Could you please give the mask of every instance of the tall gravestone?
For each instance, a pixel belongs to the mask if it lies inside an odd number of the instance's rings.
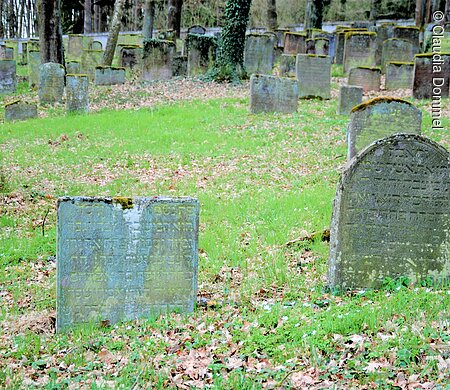
[[[296,64],[296,72],[299,85],[299,97],[302,98],[318,97],[324,99],[330,99],[331,95],[331,61],[330,57],[307,54],[298,54]]]
[[[95,73],[96,67],[102,64],[103,58],[103,50],[83,50],[81,58],[81,65],[83,73],[87,74],[91,82],[94,82],[95,78]]]
[[[250,112],[253,113],[269,112],[292,113],[297,111],[298,105],[298,83],[294,79],[265,75],[252,74],[250,78]]]
[[[414,71],[414,62],[386,62],[385,79],[385,90],[406,89],[411,89],[413,85]]]
[[[344,67],[344,72],[348,72],[352,68],[360,66],[375,67],[376,65],[376,33],[372,32],[347,32],[345,36],[344,53],[343,63]]]
[[[27,64],[28,72],[28,84],[30,88],[34,90],[37,89],[38,85],[39,77],[39,71],[41,64],[41,59],[40,52],[35,50],[29,50],[28,53],[28,66]]]
[[[421,136],[410,134],[399,134],[374,142],[352,160],[341,176],[334,201],[331,228],[328,283],[331,288],[345,289],[379,288],[387,278],[407,277],[413,282],[430,279],[437,283],[448,281],[450,277],[450,259],[449,255],[450,235],[450,160],[448,151],[432,141]]]
[[[293,54],[295,55],[300,53],[305,54],[306,52],[306,41],[308,37],[306,33],[290,32],[286,32],[284,40],[284,54]]]
[[[16,88],[17,84],[16,79],[16,60],[0,60],[0,94],[12,93],[16,92]]]
[[[350,119],[347,130],[348,156],[349,160],[360,151],[371,143],[379,139],[384,138],[396,133],[408,133],[421,134],[422,114],[420,110],[410,103],[404,100],[400,99],[384,97],[379,97],[354,107],[350,115]]]
[[[381,66],[383,44],[385,40],[391,39],[393,36],[393,28],[395,24],[391,22],[387,22],[375,27],[375,31],[377,34],[376,50],[375,57],[375,61],[377,66]]]
[[[60,64],[50,62],[41,65],[39,69],[39,74],[38,91],[39,99],[41,103],[57,103],[61,102],[64,94],[64,83],[65,71],[64,67]]]
[[[151,198],[106,198],[67,197],[58,199],[57,280],[57,332],[74,324],[92,321],[106,321],[110,323],[146,317],[168,311],[180,310],[190,312],[194,309],[197,288],[199,204],[196,199],[155,197]]]
[[[206,73],[207,70],[215,63],[217,46],[217,38],[205,35],[187,34],[186,43],[188,58],[188,76],[191,77]]]
[[[69,112],[74,112],[87,113],[89,110],[89,79],[87,75],[79,74],[67,74],[66,79],[66,110]]]
[[[337,114],[342,115],[349,115],[352,109],[357,105],[361,104],[363,96],[363,88],[358,86],[350,85],[345,86],[341,86],[340,89]]]
[[[404,39],[392,38],[384,41],[382,51],[382,57],[381,68],[383,73],[385,72],[386,62],[410,62],[414,61],[414,57],[418,52],[418,47],[414,45],[409,41]]]
[[[379,91],[381,84],[381,72],[380,68],[361,67],[358,67],[350,69],[348,79],[348,85],[354,85],[361,86],[365,93],[372,91]]]
[[[413,96],[417,99],[431,99],[435,96],[445,97],[449,97],[450,71],[450,53],[427,53],[423,54],[419,54],[415,56],[413,91]]]
[[[248,74],[258,73],[261,74],[271,74],[274,62],[274,38],[268,34],[248,34],[246,36],[244,52],[244,65]]]
[[[175,52],[175,44],[173,41],[152,39],[144,42],[144,47],[142,65],[142,79],[147,81],[154,80],[167,80],[173,78],[173,59]]]
[[[83,53],[84,45],[83,40],[83,36],[78,34],[69,34],[68,39],[68,44],[67,53],[69,58],[74,59],[81,59]]]

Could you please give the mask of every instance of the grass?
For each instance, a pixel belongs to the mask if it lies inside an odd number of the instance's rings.
[[[445,368],[449,358],[450,332],[449,319],[450,297],[448,289],[412,287],[405,283],[390,280],[382,290],[332,296],[326,289],[328,244],[319,239],[294,247],[285,247],[287,241],[330,226],[332,198],[346,152],[345,135],[346,117],[335,115],[336,101],[303,100],[295,115],[248,114],[248,99],[215,99],[130,111],[103,111],[88,115],[62,116],[58,109],[47,118],[3,124],[0,133],[0,199],[0,300],[0,387],[44,386],[52,388],[71,386],[174,388],[182,384],[195,388],[204,383],[212,388],[306,387],[305,382],[342,387],[395,387],[404,381],[448,385],[450,377]],[[207,300],[191,315],[174,314],[104,327],[90,324],[62,334],[52,335],[52,314],[55,307],[55,198],[65,195],[146,196],[162,195],[198,197],[201,204],[199,247],[199,295]],[[448,146],[450,121],[444,120],[445,131],[432,130],[429,113],[424,115],[424,134]],[[426,111],[428,103],[414,102]]]

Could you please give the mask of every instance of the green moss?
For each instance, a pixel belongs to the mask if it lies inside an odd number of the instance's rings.
[[[395,65],[406,65],[413,66],[414,64],[414,62],[407,62],[393,61],[389,61],[391,62],[387,62],[386,65],[390,64]]]
[[[369,100],[354,107],[351,111],[351,113],[353,113],[364,109],[367,107],[376,103],[381,103],[385,102],[386,103],[397,102],[407,104],[411,106],[415,106],[413,104],[405,100],[397,98],[391,97],[381,96],[383,97],[377,97]]]
[[[407,29],[420,31],[420,28],[415,26],[395,26],[394,29]]]
[[[71,61],[67,61],[67,63],[79,63],[80,65],[81,61],[75,60],[69,60]]]
[[[377,35],[376,34],[375,32],[363,31],[351,31],[345,33],[345,39],[348,39],[353,36],[368,36],[372,37]]]
[[[120,70],[124,70],[125,72],[125,68],[123,67],[107,66],[101,65],[99,65],[95,67],[95,69],[99,69],[99,70],[103,69]]]
[[[307,33],[299,32],[286,32],[285,35],[289,35],[298,36],[307,37]]]
[[[144,51],[148,51],[152,48],[161,48],[166,46],[171,46],[175,47],[175,43],[172,41],[160,39],[150,38],[152,39],[145,40],[144,43]]]
[[[127,49],[138,49],[143,47],[139,45],[133,45],[127,44],[125,45],[118,45],[122,47],[120,48]]]
[[[361,66],[358,66],[355,68],[360,69],[364,69],[374,71],[380,71],[381,73],[381,68],[379,67]]]
[[[135,206],[133,206],[133,201],[131,197],[113,197],[112,200],[113,200],[113,204],[120,204],[123,210],[127,209],[131,209]]]
[[[8,106],[14,105],[15,104],[23,102],[19,99],[12,101],[8,103],[5,103],[4,106],[6,108]]]
[[[88,75],[86,74],[66,74],[66,77],[88,77]]]

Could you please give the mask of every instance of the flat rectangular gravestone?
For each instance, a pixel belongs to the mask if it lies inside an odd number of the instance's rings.
[[[331,99],[331,61],[330,57],[310,54],[298,54],[296,61],[296,72],[299,88],[299,98],[311,98],[318,97],[324,99]]]
[[[196,199],[159,197],[147,198],[113,198],[63,197],[58,200],[57,277],[57,332],[75,324],[99,321],[112,323],[146,317],[168,311],[192,312],[194,308],[197,288],[199,204]]]

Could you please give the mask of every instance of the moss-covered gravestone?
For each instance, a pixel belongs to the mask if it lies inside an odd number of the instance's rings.
[[[320,55],[328,56],[329,55],[330,41],[328,38],[324,38],[320,37],[318,38],[314,38],[314,42],[315,54]]]
[[[291,113],[296,112],[298,105],[298,85],[297,81],[293,79],[266,75],[257,75],[253,74],[250,78],[250,113],[270,112]]]
[[[359,86],[349,85],[345,86],[341,86],[340,89],[337,114],[342,115],[349,115],[352,109],[357,105],[361,104],[363,95],[363,88]]]
[[[330,57],[310,54],[298,54],[296,62],[296,73],[299,86],[299,98],[309,98],[318,97],[324,99],[331,99],[331,61]]]
[[[256,73],[261,74],[271,74],[274,62],[274,37],[268,34],[257,34],[254,33],[246,35],[244,54],[244,65],[248,74],[252,74]]]
[[[18,121],[25,120],[37,117],[37,104],[33,103],[24,102],[20,100],[15,101],[7,104],[5,104],[5,121]]]
[[[422,114],[420,110],[410,103],[404,100],[386,97],[379,97],[354,107],[350,115],[350,121],[347,128],[348,158],[349,160],[359,152],[373,142],[379,139],[384,138],[396,133],[406,133],[421,134]]]
[[[413,85],[414,71],[414,62],[389,62],[386,64],[385,77],[385,90],[406,89],[411,89]]]
[[[345,34],[344,55],[343,62],[344,68],[344,72],[348,72],[352,68],[360,66],[375,67],[376,65],[376,33],[372,32],[348,32]]]
[[[188,28],[187,33],[190,34],[205,35],[206,33],[206,28],[200,25],[193,25]]]
[[[437,283],[450,280],[450,160],[448,151],[432,141],[421,136],[409,134],[398,134],[375,142],[362,151],[356,158],[352,160],[343,173],[339,183],[333,205],[331,229],[328,283],[331,288],[350,289],[380,288],[386,278],[406,277],[415,282],[426,279]]]
[[[83,73],[88,75],[90,81],[94,83],[96,67],[101,65],[103,60],[103,50],[83,50],[81,58],[81,67]]]
[[[424,53],[415,56],[414,76],[413,87],[413,97],[417,99],[431,99],[435,96],[440,98],[449,96],[450,72],[450,53]]]
[[[64,94],[64,81],[65,71],[64,67],[60,64],[50,62],[41,65],[39,69],[39,74],[38,91],[39,99],[41,103],[57,103],[61,102]]]
[[[14,59],[14,49],[5,45],[0,45],[0,60],[10,60]]]
[[[95,70],[95,85],[116,85],[125,83],[126,73],[125,68],[120,67],[104,66],[98,66]]]
[[[391,22],[387,22],[375,27],[373,31],[377,33],[377,37],[375,60],[376,60],[376,64],[377,66],[381,65],[382,57],[382,50],[384,41],[385,41],[392,38],[393,36],[393,29],[395,25],[395,24]]]
[[[205,35],[189,34],[188,33],[185,44],[187,49],[188,61],[188,76],[191,77],[206,73],[207,70],[215,64],[217,45],[217,38]]]
[[[78,34],[69,34],[68,38],[68,42],[67,53],[68,57],[72,59],[80,59],[82,56],[84,47],[83,36]]]
[[[57,332],[79,323],[96,322],[116,323],[122,321],[148,317],[169,311],[192,312],[195,305],[197,288],[199,204],[196,199],[155,197],[149,198],[106,198],[67,197],[58,199],[57,246]]]
[[[80,74],[81,70],[81,62],[79,61],[67,61],[66,64],[66,73],[69,74]]]
[[[90,45],[90,49],[93,50],[103,50],[103,47],[102,42],[98,41],[92,41]]]
[[[296,77],[296,55],[292,54],[282,54],[280,57],[280,61],[279,65],[280,75],[286,77]]]
[[[306,52],[306,41],[308,37],[306,33],[292,32],[286,32],[284,39],[284,54],[293,54],[295,55],[300,53],[305,54]]]
[[[173,59],[172,68],[173,76],[178,77],[186,77],[187,75],[187,60],[188,62],[187,56],[184,56],[180,55],[178,56],[174,56]]]
[[[89,110],[89,80],[87,75],[79,74],[67,74],[66,79],[66,110],[69,112],[76,112],[87,113]]]
[[[350,69],[348,77],[348,85],[354,85],[361,86],[365,93],[372,91],[379,91],[381,84],[381,72],[380,68],[374,67],[375,68],[367,67],[358,67]]]
[[[0,60],[0,94],[12,93],[16,92],[16,88],[17,84],[16,79],[16,60]]]
[[[143,50],[141,46],[135,45],[129,45],[123,46],[120,50],[119,59],[119,63],[121,67],[129,68],[132,69],[136,66],[141,64]]]
[[[394,27],[393,28],[393,36],[394,38],[403,39],[407,40],[417,48],[417,52],[419,52],[420,33],[420,29],[418,27],[414,26],[396,26]]]
[[[147,81],[156,80],[167,80],[173,78],[173,59],[175,52],[175,44],[173,41],[165,40],[151,39],[144,42],[144,47],[142,65],[142,79]]]
[[[28,50],[28,62],[27,66],[28,72],[28,82],[29,88],[33,89],[33,90],[37,89],[38,85],[39,77],[39,69],[41,65],[41,59],[40,52],[36,50]]]
[[[414,61],[414,56],[419,53],[418,47],[414,45],[408,40],[394,38],[384,41],[382,51],[382,59],[381,68],[383,73],[385,72],[386,62],[410,62]]]

